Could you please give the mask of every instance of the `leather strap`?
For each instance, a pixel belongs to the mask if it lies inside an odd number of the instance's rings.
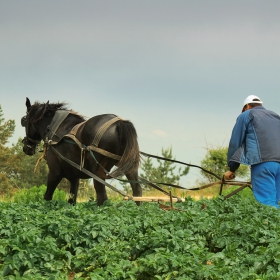
[[[108,121],[99,128],[98,132],[96,134],[94,139],[92,143],[94,146],[98,147],[100,140],[103,135],[108,128],[114,123],[119,120],[121,119],[119,117],[115,117]]]
[[[73,127],[71,131],[70,130],[70,134],[75,135],[75,137],[78,131],[81,126],[85,125],[85,124],[87,121],[88,120],[84,121],[80,123],[79,123]]]

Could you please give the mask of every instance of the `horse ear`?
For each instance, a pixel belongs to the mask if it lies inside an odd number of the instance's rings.
[[[28,110],[31,106],[31,103],[28,97],[26,97],[26,106]]]

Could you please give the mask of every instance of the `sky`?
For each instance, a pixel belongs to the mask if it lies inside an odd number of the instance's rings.
[[[244,99],[251,94],[259,96],[265,108],[280,113],[280,0],[229,0],[117,0],[74,0],[27,0],[23,1],[7,0],[0,0],[0,103],[6,120],[14,119],[16,123],[15,135],[10,139],[10,143],[16,143],[18,138],[25,136],[25,131],[20,125],[20,119],[26,113],[25,100],[27,96],[33,102],[51,102],[66,101],[70,108],[88,117],[106,113],[112,113],[131,121],[137,130],[140,151],[161,156],[161,150],[171,147],[176,160],[199,165],[205,156],[207,148],[223,146],[227,146],[237,117],[241,111]],[[189,175],[181,180],[182,186],[191,187],[201,174],[198,170],[191,168]]]

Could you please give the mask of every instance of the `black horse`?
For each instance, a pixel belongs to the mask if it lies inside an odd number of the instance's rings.
[[[43,139],[46,150],[45,158],[49,168],[49,172],[47,182],[47,189],[43,199],[47,200],[51,200],[55,190],[62,178],[68,179],[71,185],[69,202],[75,204],[79,185],[79,179],[86,179],[91,177],[82,171],[87,170],[99,178],[103,180],[120,176],[125,175],[130,182],[134,196],[142,196],[142,188],[138,182],[138,169],[140,161],[140,155],[136,131],[133,125],[130,121],[121,119],[111,114],[98,115],[86,120],[80,115],[72,111],[67,110],[65,103],[41,103],[35,102],[32,106],[28,97],[26,100],[27,114],[22,119],[22,125],[26,130],[26,135],[23,141],[23,150],[26,155],[34,155],[37,146]],[[104,184],[94,178],[94,187],[96,191],[98,205],[102,205],[107,198],[107,194]],[[72,162],[81,167],[77,169],[71,162]]]

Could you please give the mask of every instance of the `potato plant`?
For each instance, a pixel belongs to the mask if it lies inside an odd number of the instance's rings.
[[[38,201],[26,203],[0,202],[0,279],[123,279],[182,279],[280,279],[280,236],[279,210],[259,204],[253,199],[241,199],[238,194],[228,200],[219,199],[195,201],[188,197],[184,203],[178,203],[174,206],[184,211],[164,211],[155,203],[144,203],[139,207],[133,202],[107,202],[103,207],[98,207],[95,201],[79,203],[75,207],[63,201]]]

